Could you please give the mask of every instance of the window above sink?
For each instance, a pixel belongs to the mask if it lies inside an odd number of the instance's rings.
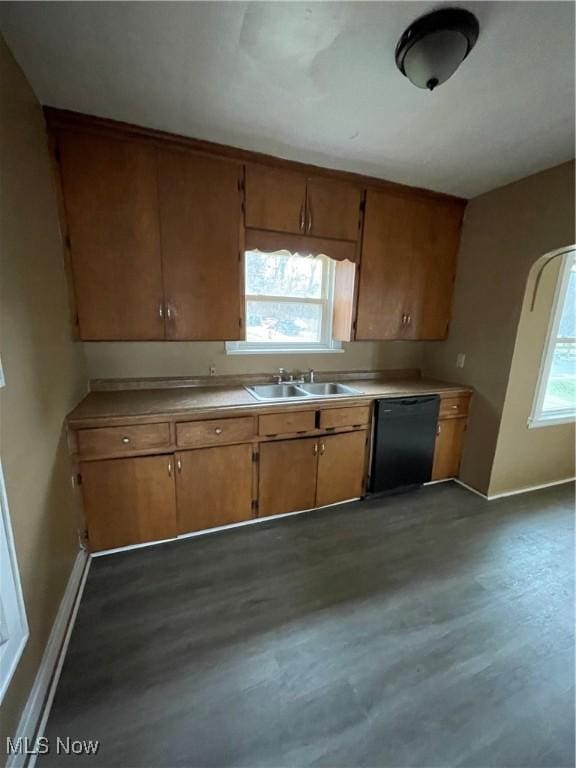
[[[334,285],[335,263],[324,255],[309,257],[282,251],[270,253],[253,250],[245,253],[245,311],[246,341],[226,342],[226,352],[233,354],[253,354],[329,352],[342,352],[341,343],[332,339],[332,323],[334,303]]]

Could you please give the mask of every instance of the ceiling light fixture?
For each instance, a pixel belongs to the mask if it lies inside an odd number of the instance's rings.
[[[474,14],[462,8],[444,8],[432,12],[414,21],[404,32],[397,45],[395,55],[397,67],[417,87],[431,91],[451,77],[473,48],[479,35],[479,24]]]

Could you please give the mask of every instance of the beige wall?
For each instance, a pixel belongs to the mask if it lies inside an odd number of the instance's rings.
[[[533,264],[544,254],[574,242],[574,162],[556,167],[480,196],[469,203],[465,216],[455,289],[453,316],[449,338],[446,342],[427,344],[424,354],[424,369],[426,373],[448,380],[471,384],[475,390],[460,476],[466,483],[483,492],[488,492],[527,277]],[[460,351],[467,355],[464,369],[456,369],[456,356]],[[554,467],[550,465],[541,473],[555,479]]]
[[[5,736],[14,732],[31,687],[78,548],[77,535],[77,510],[70,482],[70,472],[62,427],[64,415],[83,396],[86,380],[81,348],[69,340],[67,301],[55,197],[41,110],[23,75],[0,36],[0,252],[1,264],[0,349],[7,385],[0,392],[0,447],[19,567],[30,630],[29,641],[3,703],[0,718],[0,755],[4,753]]]
[[[207,376],[211,365],[215,365],[217,374],[276,372],[280,365],[288,370],[306,370],[310,367],[320,371],[349,370],[374,370],[421,367],[424,344],[416,342],[359,342],[344,345],[344,353],[305,355],[226,355],[223,342],[126,342],[114,343],[83,343],[90,378],[154,377],[163,376]]]
[[[575,472],[575,423],[528,429],[527,422],[531,412],[555,294],[555,290],[562,260],[558,257],[543,270],[534,310],[530,311],[535,280],[541,265],[542,259],[532,268],[528,280],[519,325],[490,482],[489,493],[496,494],[573,477]]]

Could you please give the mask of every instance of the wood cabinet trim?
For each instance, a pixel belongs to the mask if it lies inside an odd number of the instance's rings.
[[[286,169],[311,177],[340,179],[361,187],[384,190],[400,196],[415,196],[460,203],[464,209],[468,201],[466,199],[418,187],[412,187],[395,182],[352,172],[336,170],[299,162],[203,140],[151,129],[127,123],[46,106],[43,111],[50,131],[62,128],[111,135],[129,140],[137,139],[162,146],[170,145],[186,151],[220,156],[242,164],[249,163]]]

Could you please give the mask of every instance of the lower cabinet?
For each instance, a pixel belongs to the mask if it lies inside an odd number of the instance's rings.
[[[221,446],[185,451],[176,454],[176,482],[178,518],[178,533],[184,533],[211,528],[247,520],[252,517],[252,458],[253,448],[251,444]]]
[[[260,444],[259,489],[259,516],[262,517],[326,505],[363,495],[367,432],[364,430],[314,438],[306,438],[265,443]]]
[[[98,551],[171,538],[183,534],[250,520],[256,515],[256,499],[260,517],[323,506],[362,496],[364,492],[368,429],[298,438],[200,447],[178,451],[173,454],[84,460],[80,464],[84,505],[91,551]],[[369,419],[368,413],[351,413],[361,409],[351,409],[350,418]],[[338,422],[342,421],[342,415],[336,414]],[[258,453],[259,464],[253,460]]]
[[[316,506],[321,506],[361,496],[364,494],[366,443],[367,431],[357,431],[320,438],[318,464],[316,496]]]
[[[171,538],[177,536],[176,499],[174,477],[174,460],[172,456],[163,455],[133,458],[101,460],[81,463],[83,501],[89,533],[90,549],[96,551],[156,540]]]
[[[317,438],[303,438],[300,439],[261,443],[259,459],[259,503],[258,512],[261,517],[315,507],[318,442]]]
[[[438,423],[432,475],[432,480],[439,480],[458,476],[467,418],[452,418],[440,419]]]

